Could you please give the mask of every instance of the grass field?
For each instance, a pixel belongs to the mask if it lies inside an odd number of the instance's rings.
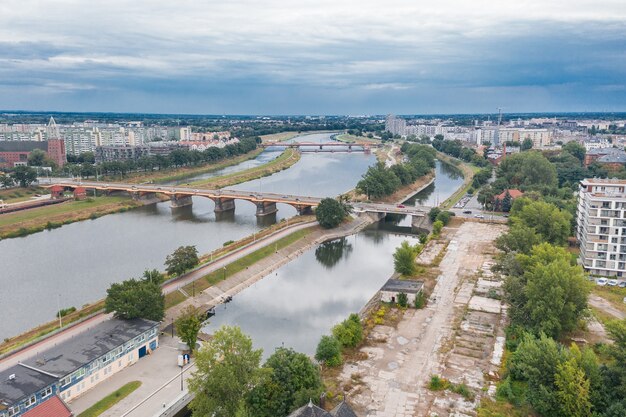
[[[592,292],[604,298],[610,302],[615,308],[625,313],[626,313],[626,305],[623,300],[626,296],[626,288],[615,287],[605,286],[593,285]]]
[[[15,203],[29,200],[37,194],[48,194],[49,192],[45,189],[35,186],[25,188],[13,188],[0,190],[0,200],[3,200],[4,203]]]
[[[102,399],[79,415],[77,417],[98,417],[117,403],[129,395],[141,386],[141,381],[132,381]]]

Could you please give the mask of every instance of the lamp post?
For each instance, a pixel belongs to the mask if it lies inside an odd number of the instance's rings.
[[[227,267],[223,267],[223,280],[225,280],[226,268]]]

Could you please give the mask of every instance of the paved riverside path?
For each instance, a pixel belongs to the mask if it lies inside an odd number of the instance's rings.
[[[308,222],[299,224],[280,230],[238,250],[228,254],[211,263],[205,265],[195,270],[164,286],[163,290],[165,294],[178,290],[178,288],[187,284],[251,253],[264,246],[269,245],[294,232],[318,224],[315,222]],[[100,313],[91,318],[67,328],[15,353],[0,360],[0,371],[4,370],[37,355],[38,353],[51,348],[64,341],[70,340],[77,335],[106,320],[111,318],[113,314],[108,314]]]

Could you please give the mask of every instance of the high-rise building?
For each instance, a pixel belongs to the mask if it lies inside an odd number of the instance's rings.
[[[619,277],[626,276],[626,180],[608,179],[585,179],[580,182],[579,200],[577,211],[577,238],[580,244],[580,257],[583,267],[592,274],[597,275]]]
[[[406,136],[406,121],[391,114],[386,116],[385,130],[395,135]]]
[[[66,152],[65,143],[60,134],[59,130],[52,116],[46,129],[47,137],[47,149],[48,157],[53,161],[60,167],[63,167],[67,161],[66,156]]]

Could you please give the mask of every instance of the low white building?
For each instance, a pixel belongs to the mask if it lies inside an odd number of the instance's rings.
[[[407,300],[409,305],[413,305],[417,297],[423,290],[423,281],[414,281],[394,279],[389,279],[380,290],[381,297],[381,301],[391,303],[397,303],[399,294],[403,293],[407,295]]]

